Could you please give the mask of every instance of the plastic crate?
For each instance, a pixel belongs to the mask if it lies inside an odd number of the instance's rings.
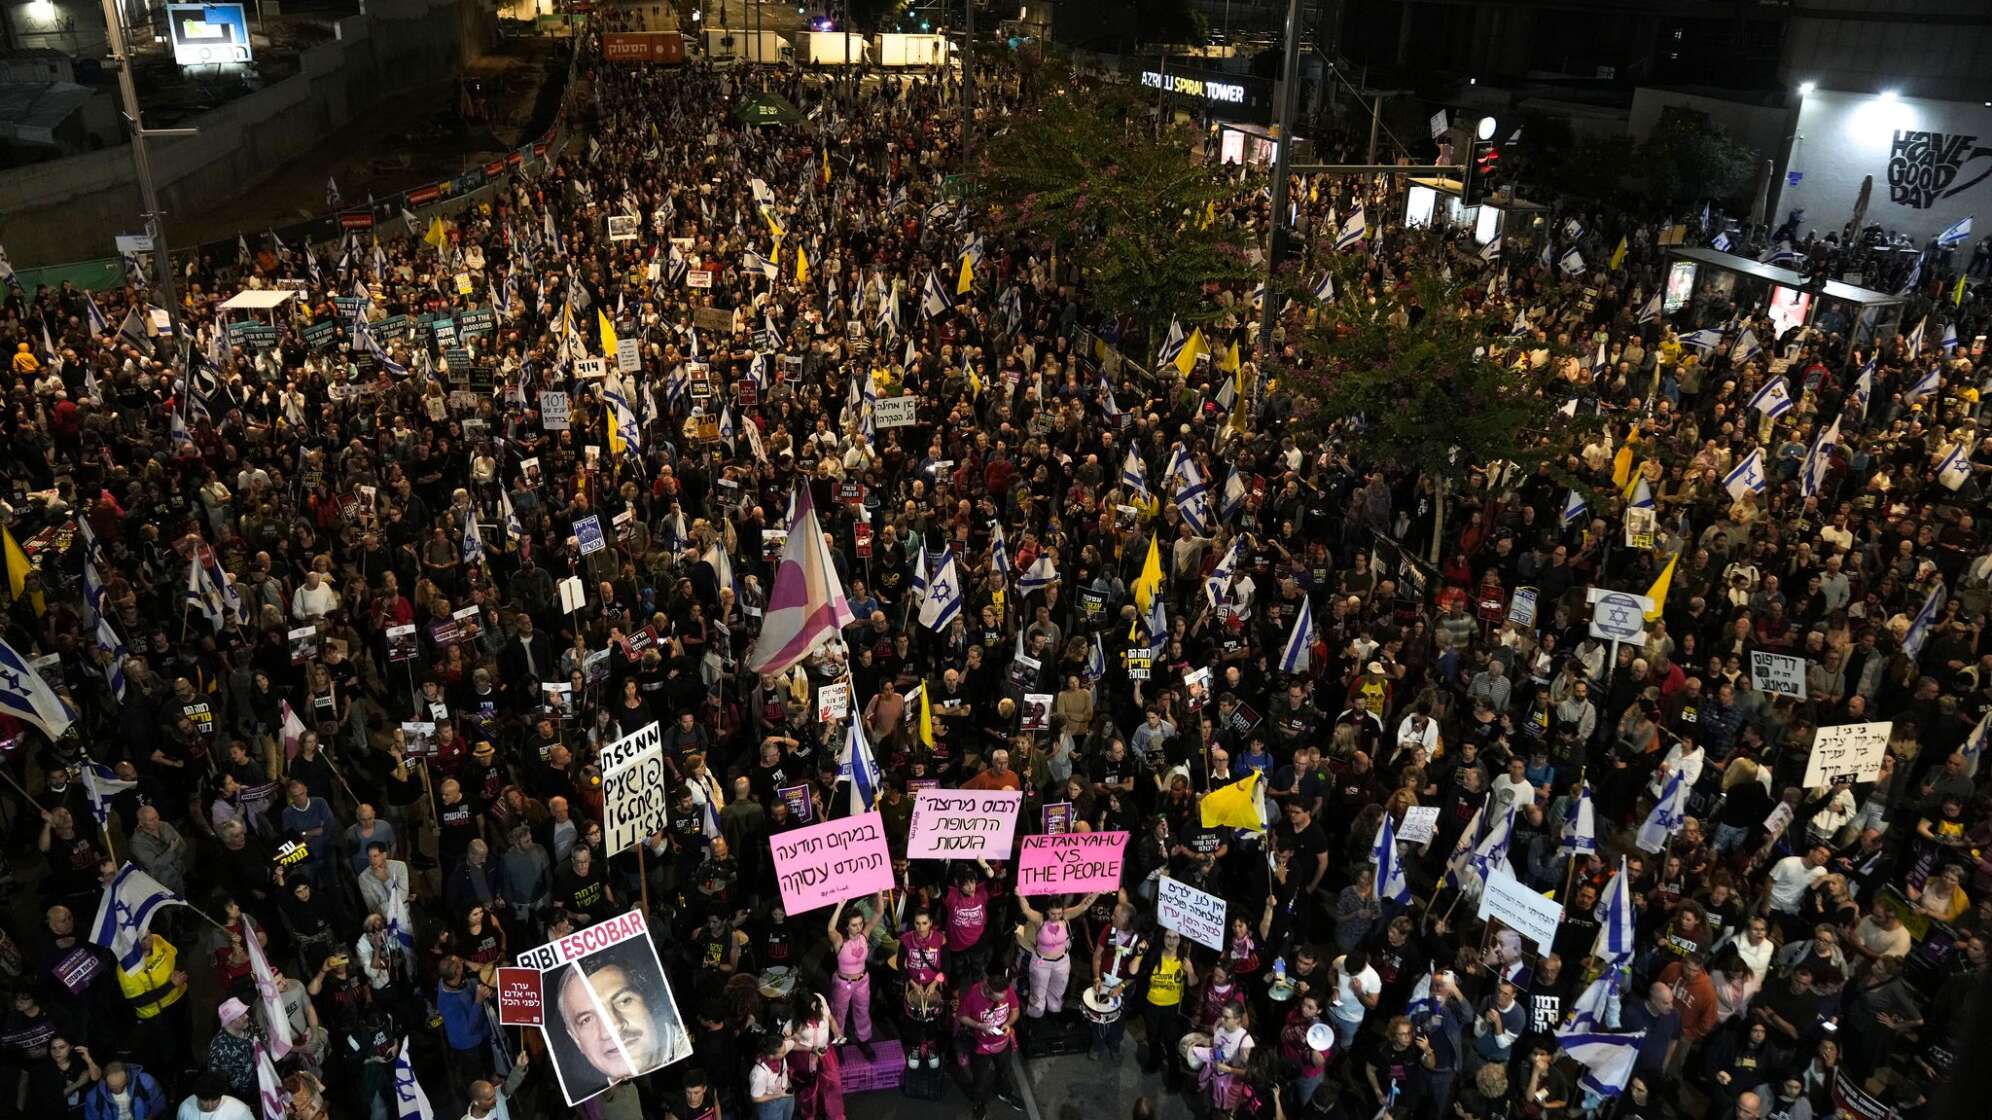
[[[844,1091],[848,1093],[896,1089],[900,1087],[905,1071],[905,1053],[897,1040],[873,1040],[871,1044],[876,1058],[867,1061],[855,1045],[847,1045],[837,1048]]]

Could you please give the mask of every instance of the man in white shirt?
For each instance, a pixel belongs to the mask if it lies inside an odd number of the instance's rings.
[[[1776,916],[1788,940],[1802,939],[1806,931],[1806,921],[1799,913],[1807,888],[1827,874],[1824,867],[1831,855],[1825,845],[1814,845],[1801,855],[1786,856],[1771,867],[1767,882],[1768,910]]]
[[[1397,743],[1400,749],[1412,746],[1423,747],[1429,759],[1435,752],[1439,742],[1438,724],[1424,712],[1414,712],[1401,721],[1397,734]]]
[[[1346,1051],[1355,1038],[1368,1010],[1376,1006],[1382,988],[1380,977],[1369,965],[1365,952],[1355,951],[1338,958],[1330,965],[1335,991],[1328,1009],[1328,1019],[1337,1036],[1337,1049]]]
[[[196,1080],[193,1093],[181,1103],[177,1111],[177,1120],[256,1120],[255,1115],[244,1102],[225,1093],[226,1081],[221,1075],[211,1072],[201,1074]]]
[[[291,604],[293,617],[299,621],[313,621],[329,613],[338,606],[338,595],[317,571],[306,572],[304,582],[294,591]]]
[[[1532,785],[1526,778],[1526,762],[1518,757],[1510,760],[1507,771],[1494,779],[1491,785],[1493,811],[1487,819],[1503,816],[1511,808],[1517,811],[1535,802],[1535,792]]]

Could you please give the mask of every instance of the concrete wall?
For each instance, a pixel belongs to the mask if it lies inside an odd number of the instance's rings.
[[[201,213],[249,190],[330,134],[353,121],[380,98],[457,75],[463,52],[479,53],[491,32],[490,13],[479,0],[368,0],[367,12],[338,22],[336,39],[304,52],[299,74],[197,118],[198,137],[154,142],[148,147],[166,213]],[[113,234],[141,229],[140,203],[128,144],[92,153],[0,172],[0,239],[19,268],[111,254]]]
[[[1976,215],[1977,232],[1965,242],[1966,249],[1985,233],[1992,218],[1992,108],[1979,101],[1943,101],[1901,96],[1889,100],[1876,94],[1818,91],[1803,99],[1788,169],[1803,176],[1797,186],[1785,186],[1776,203],[1779,214],[1795,206],[1807,209],[1806,226],[1824,231],[1840,227],[1849,219],[1864,177],[1873,175],[1874,185],[1866,220],[1925,242],[1961,218]]]
[[[1787,25],[1779,72],[1788,88],[1809,80],[1824,88],[1873,93],[1891,87],[1908,96],[1983,101],[1987,87],[1987,59],[1992,57],[1992,28],[1985,0],[1807,0]]]

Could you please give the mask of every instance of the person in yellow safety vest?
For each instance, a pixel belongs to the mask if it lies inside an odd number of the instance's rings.
[[[171,1063],[186,1053],[190,1024],[187,1001],[188,975],[177,967],[177,948],[158,933],[150,933],[143,958],[135,969],[118,971],[118,979],[126,1001],[139,1023],[134,1045],[135,1057],[149,1068],[162,1069],[175,1068]]]

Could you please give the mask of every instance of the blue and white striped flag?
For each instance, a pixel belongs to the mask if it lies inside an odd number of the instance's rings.
[[[1913,263],[1910,271],[1896,294],[1900,296],[1906,296],[1911,294],[1919,288],[1921,283],[1923,262],[1920,252]]]
[[[1940,348],[1948,354],[1956,349],[1959,343],[1956,329],[1956,325],[1954,321],[1946,324],[1943,335],[1940,340]]]
[[[1241,537],[1234,536],[1225,554],[1203,582],[1207,598],[1213,608],[1221,608],[1228,600],[1231,581],[1239,560]]]
[[[1170,326],[1156,359],[1156,364],[1158,368],[1175,360],[1187,342],[1187,337],[1181,329],[1179,321],[1172,316]]]
[[[1841,416],[1836,418],[1832,425],[1819,433],[1800,465],[1801,494],[1806,497],[1819,495],[1831,465],[1832,453],[1839,444]]]
[[[916,535],[916,549],[912,562],[912,579],[910,593],[915,596],[923,596],[927,593],[929,585],[929,577],[924,539],[924,532]]]
[[[1580,1076],[1580,1085],[1600,1098],[1614,1098],[1621,1094],[1629,1081],[1647,1032],[1613,1033],[1572,1028],[1557,1031],[1557,1039],[1562,1051],[1582,1065],[1586,1071]]]
[[[1018,593],[1026,595],[1059,581],[1061,577],[1057,571],[1050,556],[1041,554],[1031,567],[1023,572],[1017,579]]]
[[[1134,448],[1130,446],[1124,459],[1120,477],[1122,483],[1135,493],[1145,498],[1148,494],[1144,463]]]
[[[1716,236],[1711,240],[1710,247],[1718,251],[1725,252],[1731,248],[1731,243],[1725,232],[1718,232]]]
[[[1325,304],[1333,302],[1335,295],[1335,291],[1332,273],[1324,273],[1319,281],[1312,290],[1313,297],[1318,303]]]
[[[1973,226],[1973,215],[1968,215],[1942,230],[1936,237],[1936,244],[1939,248],[1950,249],[1957,247],[1971,233]]]
[[[1367,234],[1366,217],[1363,208],[1359,206],[1342,225],[1338,234],[1335,246],[1337,250],[1346,249],[1362,241]]]
[[[1488,242],[1481,250],[1479,255],[1482,260],[1488,262],[1493,262],[1501,256],[1502,246],[1502,239],[1497,236]]]
[[[483,562],[485,550],[475,511],[471,510],[465,513],[463,537],[461,544],[461,559],[464,564],[477,564]]]
[[[1622,855],[1619,871],[1609,886],[1599,916],[1600,925],[1591,953],[1605,962],[1608,968],[1615,968],[1629,963],[1636,950],[1635,914],[1631,903],[1626,862]]]
[[[1758,447],[1735,466],[1724,479],[1724,487],[1733,498],[1740,498],[1744,492],[1760,493],[1765,489],[1767,482],[1763,467],[1763,451]]]
[[[1681,828],[1686,818],[1685,805],[1688,792],[1683,770],[1676,768],[1670,775],[1657,801],[1638,831],[1636,842],[1641,849],[1650,853],[1657,853],[1663,850],[1669,837]]]
[[[1230,468],[1224,485],[1219,514],[1220,521],[1229,522],[1242,507],[1249,490],[1235,465]]]
[[[1913,405],[1936,393],[1940,389],[1942,380],[1941,367],[1932,365],[1903,396],[1903,403]]]
[[[991,569],[995,572],[1007,583],[1012,574],[1012,567],[1003,530],[1000,522],[992,525],[991,558]]]
[[[1514,828],[1515,808],[1511,804],[1499,822],[1489,829],[1476,846],[1468,862],[1484,882],[1495,867],[1507,867],[1512,875],[1508,854]]]
[[[1391,900],[1407,906],[1412,898],[1401,857],[1397,849],[1393,824],[1390,814],[1386,811],[1382,817],[1372,849],[1372,857],[1376,868],[1375,889],[1378,898]]]
[[[394,1087],[397,1111],[397,1120],[435,1120],[435,1115],[425,1092],[415,1075],[409,1055],[409,1040],[404,1037],[393,1067]]]
[[[1590,787],[1587,780],[1581,785],[1577,796],[1568,802],[1559,840],[1559,854],[1566,857],[1596,852],[1598,848],[1594,811]]]
[[[1309,600],[1303,597],[1298,615],[1284,645],[1279,666],[1284,673],[1301,674],[1308,671],[1311,661],[1311,649],[1314,633]]]
[[[1751,408],[1763,413],[1770,419],[1775,419],[1790,411],[1795,405],[1783,376],[1773,376],[1753,395],[1749,403]]]
[[[931,631],[940,632],[960,613],[963,599],[955,558],[950,548],[944,550],[936,574],[931,582],[919,615],[920,623]]]
[[[1870,355],[1847,398],[1847,408],[1851,410],[1858,409],[1858,415],[1864,418],[1872,395],[1874,378],[1877,367],[1877,358]]]
[[[839,780],[851,782],[850,812],[854,814],[871,812],[875,807],[882,788],[881,772],[863,728],[863,719],[850,718],[845,743],[839,758]],[[916,699],[908,697],[909,708],[917,703]]]
[[[1931,629],[1935,625],[1937,613],[1947,598],[1944,586],[1940,583],[1933,587],[1914,619],[1902,642],[1902,653],[1912,662],[1917,661]]]
[[[1662,313],[1662,292],[1657,290],[1642,308],[1638,316],[1637,321],[1642,324],[1658,320]]]
[[[1561,526],[1567,528],[1586,513],[1587,505],[1585,501],[1573,488],[1567,494],[1566,501],[1561,513]]]
[[[186,905],[186,900],[131,863],[127,861],[104,891],[90,937],[91,942],[110,951],[118,960],[121,968],[128,972],[143,963],[148,943],[149,924],[158,908],[169,905]]]
[[[1965,756],[1971,773],[1975,775],[1977,765],[1984,751],[1988,738],[1988,734],[1992,734],[1992,711],[1988,711],[1977,724],[1960,748],[1960,752]]]
[[[1731,355],[1732,360],[1739,363],[1748,361],[1762,352],[1762,347],[1753,330],[1746,327],[1732,346]]]
[[[35,669],[4,640],[0,640],[0,710],[38,727],[52,740],[59,739],[74,721],[75,713],[63,699],[54,692]]]
[[[1586,265],[1577,248],[1573,246],[1565,251],[1558,261],[1558,266],[1565,274],[1573,276],[1580,275],[1585,271]]]
[[[81,768],[81,776],[92,815],[97,826],[102,827],[107,823],[110,811],[110,798],[119,792],[136,787],[137,782],[120,779],[111,768],[87,758]]]
[[[1971,465],[1965,454],[1966,448],[1962,442],[1951,444],[1941,457],[1936,469],[1938,481],[1948,489],[1956,491],[1970,478]]]
[[[1177,472],[1178,484],[1174,499],[1179,511],[1194,533],[1206,537],[1211,535],[1212,529],[1210,514],[1208,487],[1195,461],[1185,456],[1181,461]]]
[[[1708,328],[1680,335],[1678,340],[1682,345],[1703,351],[1711,349],[1721,341],[1723,333],[1720,329]]]

